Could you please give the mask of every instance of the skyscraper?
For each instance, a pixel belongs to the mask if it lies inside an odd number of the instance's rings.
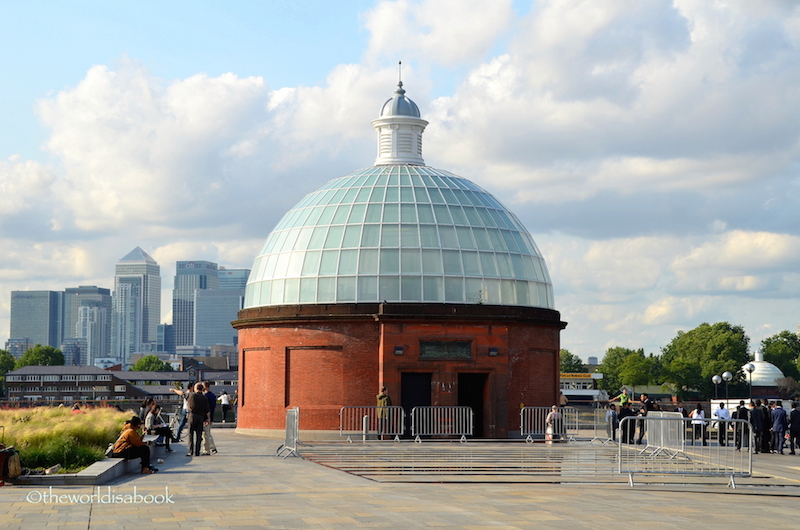
[[[34,344],[48,345],[57,348],[59,347],[63,338],[63,314],[64,310],[63,299],[64,292],[50,291],[11,291],[10,339],[27,339]]]
[[[130,362],[131,354],[141,351],[142,345],[157,341],[157,329],[160,319],[161,302],[160,298],[161,292],[160,268],[153,258],[137,246],[136,248],[120,260],[116,266],[114,290],[112,304],[112,356],[122,358],[126,364]]]
[[[95,358],[108,357],[111,350],[111,331],[112,297],[109,289],[92,286],[81,286],[76,288],[66,288],[64,296],[64,339],[73,338],[85,339],[86,343],[81,357],[75,364],[93,365]]]
[[[173,292],[173,322],[176,346],[187,346],[194,345],[194,303],[196,290],[215,290],[219,288],[218,264],[205,261],[177,261],[176,266],[176,273]]]
[[[219,289],[224,290],[240,289],[245,290],[250,273],[250,269],[229,269],[221,266],[218,272],[219,280]]]

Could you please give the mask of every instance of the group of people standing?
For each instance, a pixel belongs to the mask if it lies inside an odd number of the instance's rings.
[[[217,402],[217,396],[211,392],[209,382],[198,382],[193,387],[189,384],[187,390],[170,389],[175,393],[182,396],[184,400],[182,411],[182,418],[178,428],[178,438],[188,422],[189,425],[189,448],[186,456],[212,455],[218,453],[211,431],[211,425]],[[201,454],[201,442],[203,449]]]
[[[745,406],[745,401],[740,401],[739,405],[733,415],[733,419],[740,419],[749,421],[753,432],[753,453],[771,453],[784,454],[784,447],[787,437],[789,441],[790,454],[796,454],[796,449],[800,442],[800,411],[796,402],[791,404],[791,412],[787,414],[780,401],[763,401],[756,399]],[[741,440],[736,439],[736,448],[740,449],[742,445]]]
[[[792,403],[789,415],[784,409],[780,401],[763,401],[756,399],[746,406],[743,399],[733,413],[725,408],[725,403],[720,403],[713,415],[714,419],[721,420],[718,425],[718,444],[724,447],[733,436],[736,449],[740,450],[743,444],[748,445],[743,440],[744,430],[737,427],[738,423],[728,421],[734,419],[746,420],[750,423],[754,437],[753,452],[784,454],[784,443],[788,440],[790,450],[789,454],[795,455],[800,448],[800,410],[797,403]],[[650,411],[659,410],[658,404],[649,399],[647,394],[640,394],[640,405],[635,410],[631,394],[625,388],[622,393],[611,401],[620,401],[619,412],[613,403],[609,405],[605,418],[609,438],[616,441],[616,434],[622,420],[627,417],[645,418]],[[707,445],[707,420],[701,403],[697,403],[696,408],[689,413],[680,402],[676,410],[684,416],[691,418],[692,436],[694,441],[700,441],[703,445]],[[645,435],[646,421],[629,421],[624,423],[620,435],[622,444],[641,444]]]
[[[622,420],[627,417],[634,417],[643,418],[647,416],[648,412],[660,410],[658,403],[650,399],[646,393],[640,394],[640,405],[634,410],[634,404],[631,396],[625,388],[622,393],[611,401],[619,400],[620,404],[619,412],[616,408],[616,405],[610,404],[606,413],[606,423],[609,437],[615,442],[617,439],[616,434]],[[628,444],[642,444],[646,431],[646,422],[642,421],[631,421],[623,423],[623,428],[620,433],[621,443]],[[636,435],[638,429],[638,438]]]

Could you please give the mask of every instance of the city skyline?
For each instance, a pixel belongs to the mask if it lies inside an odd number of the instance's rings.
[[[800,318],[800,184],[799,101],[793,94],[800,81],[800,6],[794,3],[599,2],[558,1],[478,1],[357,1],[336,8],[325,2],[208,4],[170,3],[153,16],[155,5],[50,6],[46,17],[38,3],[6,3],[0,9],[2,52],[0,158],[0,235],[6,258],[0,273],[0,339],[9,331],[10,291],[59,289],[70,284],[108,286],[108,271],[132,246],[141,245],[157,262],[171,264],[161,274],[168,279],[174,262],[192,257],[250,269],[267,236],[285,212],[328,181],[374,164],[376,135],[369,123],[397,83],[399,59],[405,88],[429,123],[422,138],[427,165],[450,170],[487,190],[515,213],[537,243],[552,278],[555,306],[567,323],[561,345],[585,359],[618,345],[656,353],[678,333],[706,322],[728,321],[746,328],[753,351],[760,340],[784,330],[796,331]],[[162,307],[161,322],[170,321],[172,308]],[[164,301],[173,288],[162,284]]]

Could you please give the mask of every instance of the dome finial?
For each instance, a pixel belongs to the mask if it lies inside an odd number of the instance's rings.
[[[405,90],[401,87],[403,87],[402,78],[402,61],[398,61],[398,87],[395,91],[396,94],[401,95],[405,95]]]

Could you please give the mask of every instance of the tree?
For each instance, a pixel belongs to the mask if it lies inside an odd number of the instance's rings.
[[[563,373],[583,373],[587,371],[585,366],[577,355],[573,354],[566,349],[560,349],[560,371]]]
[[[15,360],[12,355],[10,355],[8,351],[4,350],[0,350],[0,395],[5,396],[5,374],[10,371],[14,369],[15,364]]]
[[[761,342],[761,345],[765,360],[775,365],[783,372],[786,377],[794,378],[795,380],[800,379],[800,372],[798,369],[798,361],[800,361],[800,337],[796,334],[787,331],[783,331],[775,335],[768,337]]]
[[[130,371],[174,371],[171,365],[161,360],[156,355],[149,355],[141,358],[131,367]]]
[[[615,393],[619,391],[623,384],[620,378],[620,371],[625,360],[629,355],[641,353],[642,357],[644,353],[642,349],[636,350],[620,347],[608,348],[604,356],[601,365],[597,368],[597,372],[603,373],[603,379],[598,380],[598,387],[611,393]]]
[[[640,349],[627,355],[621,364],[618,377],[623,385],[628,385],[634,388],[638,386],[646,385],[652,381],[654,361],[652,357],[645,357],[643,349]]]
[[[735,375],[729,388],[733,395],[746,393],[747,387],[741,367],[749,361],[749,339],[741,326],[732,325],[727,322],[711,324],[705,323],[687,332],[679,331],[676,337],[662,349],[661,361],[665,372],[665,379],[674,384],[680,393],[691,390],[699,391],[702,396],[709,397],[713,395],[713,385],[711,378],[727,371]]]
[[[14,369],[16,360],[14,358],[8,351],[4,350],[0,350],[0,375],[4,375],[8,372]]]
[[[62,351],[51,346],[43,346],[38,344],[27,350],[15,363],[15,370],[27,366],[64,366],[65,360]]]

